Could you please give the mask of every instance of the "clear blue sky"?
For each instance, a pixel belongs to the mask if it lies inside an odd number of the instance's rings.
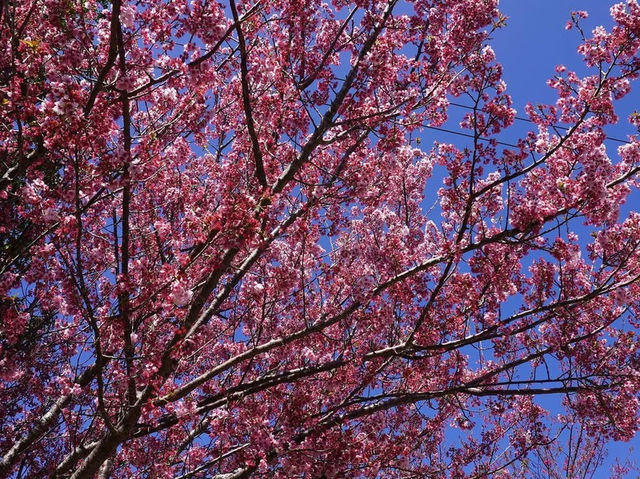
[[[514,105],[520,114],[524,114],[523,106],[528,102],[536,103],[555,102],[555,92],[546,85],[546,80],[554,74],[554,67],[559,64],[563,64],[579,73],[587,72],[576,49],[581,40],[577,30],[565,30],[565,25],[572,10],[586,10],[590,17],[582,22],[585,32],[589,32],[599,24],[609,28],[612,24],[609,12],[610,6],[618,2],[610,0],[500,0],[500,9],[508,18],[507,27],[496,32],[492,43],[498,59],[504,65],[504,77],[514,101]],[[621,126],[607,131],[610,135],[626,139],[624,135],[629,129],[626,119],[633,110],[640,107],[640,93],[634,92],[622,102],[620,112]]]
[[[504,66],[504,77],[514,101],[514,105],[520,115],[524,115],[524,106],[527,102],[538,103],[552,103],[555,99],[555,92],[546,85],[546,80],[554,74],[554,68],[558,63],[580,72],[586,72],[580,56],[575,52],[580,40],[579,33],[574,30],[567,31],[564,27],[572,10],[588,10],[589,17],[583,24],[585,32],[589,32],[597,25],[608,27],[612,24],[609,14],[609,7],[617,2],[610,0],[500,0],[500,9],[508,18],[506,27],[495,34],[492,44],[498,59]],[[626,134],[632,131],[627,122],[628,115],[636,109],[640,109],[640,82],[636,82],[634,91],[619,104],[620,125],[607,130],[609,135],[626,140]],[[612,443],[609,447],[609,456],[607,463],[612,464],[617,456],[621,459],[640,455],[640,437],[628,443]],[[607,145],[608,154],[615,160],[615,150],[619,144],[612,142]],[[600,478],[608,477],[608,467],[604,467],[595,477]],[[629,202],[624,210],[640,209],[640,204]],[[525,124],[516,126],[518,131],[528,128]],[[628,477],[638,477],[635,473]]]

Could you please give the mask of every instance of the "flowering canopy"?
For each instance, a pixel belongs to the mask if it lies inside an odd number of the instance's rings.
[[[620,214],[619,207],[639,187],[640,141],[636,135],[612,153],[603,128],[618,121],[614,102],[628,94],[640,67],[640,5],[634,0],[612,6],[613,28],[583,32],[578,11],[569,24],[583,37],[579,51],[591,72],[585,78],[560,66],[548,84],[558,92],[555,104],[529,106],[526,112],[535,129],[511,147],[500,143],[500,134],[516,117],[489,40],[491,32],[505,23],[495,0],[332,1],[250,0],[222,4],[206,0],[30,0],[0,3],[0,210],[0,477],[151,478],[524,477],[528,455],[553,441],[561,429],[580,424],[592,438],[629,439],[638,428],[640,268],[640,213]],[[425,128],[441,127],[454,97],[471,106],[461,124],[470,141],[425,147]],[[564,405],[562,415],[548,414],[539,398],[551,393]],[[630,133],[640,124],[632,115]]]

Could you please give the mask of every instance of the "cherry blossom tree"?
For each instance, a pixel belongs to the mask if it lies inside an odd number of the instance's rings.
[[[491,33],[505,25],[496,0],[331,0],[231,0],[224,4],[206,0],[0,0],[0,120],[0,477],[109,478],[508,478],[530,473],[526,461],[547,459],[567,431],[579,430],[594,452],[609,439],[630,439],[638,429],[640,293],[640,214],[619,207],[637,191],[640,157],[639,116],[630,117],[628,142],[616,149],[606,139],[606,126],[619,123],[615,103],[628,94],[640,68],[640,5],[634,0],[612,6],[613,28],[584,31],[584,12],[576,12],[567,26],[579,35],[587,76],[558,65],[548,85],[558,93],[556,103],[526,107],[532,130],[509,145],[502,135],[516,116],[491,45]],[[459,144],[439,142],[438,128],[447,128],[452,101],[467,105]],[[547,410],[552,397],[558,410]]]

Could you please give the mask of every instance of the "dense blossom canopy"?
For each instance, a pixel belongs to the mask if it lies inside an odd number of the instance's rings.
[[[554,467],[550,443],[579,428],[590,455],[607,439],[630,439],[638,429],[640,294],[640,213],[620,213],[620,205],[637,192],[640,163],[639,116],[618,120],[615,102],[628,94],[640,68],[640,5],[632,0],[611,7],[612,29],[583,30],[584,12],[575,12],[568,26],[580,37],[586,77],[559,65],[548,85],[558,93],[556,103],[526,107],[532,130],[509,147],[500,135],[516,118],[491,45],[491,32],[506,25],[496,0],[236,0],[26,0],[0,2],[0,465],[0,477],[112,478],[521,478],[533,472],[528,458],[539,457],[538,467]],[[433,141],[447,120],[451,101],[470,106],[461,123],[465,136],[458,145]],[[605,127],[628,120],[630,134],[619,148],[606,140]],[[576,451],[564,468],[583,467]],[[558,406],[550,412],[543,407],[551,396]]]

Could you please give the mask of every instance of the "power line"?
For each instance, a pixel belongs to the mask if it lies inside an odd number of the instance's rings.
[[[462,108],[469,110],[475,110],[472,106],[466,105],[454,102],[449,102],[450,105]],[[620,139],[608,136],[604,137],[608,140],[625,144],[630,144],[630,142]],[[525,117],[515,116],[514,118],[517,120],[530,123],[534,123],[533,121]],[[569,128],[553,124],[551,126],[568,132]]]
[[[514,148],[519,149],[520,147],[516,145],[509,143],[504,142],[489,138],[483,137],[477,137],[471,134],[461,132],[439,127],[423,125],[425,128],[457,135],[473,139],[476,139],[489,142],[493,141],[497,144]]]

